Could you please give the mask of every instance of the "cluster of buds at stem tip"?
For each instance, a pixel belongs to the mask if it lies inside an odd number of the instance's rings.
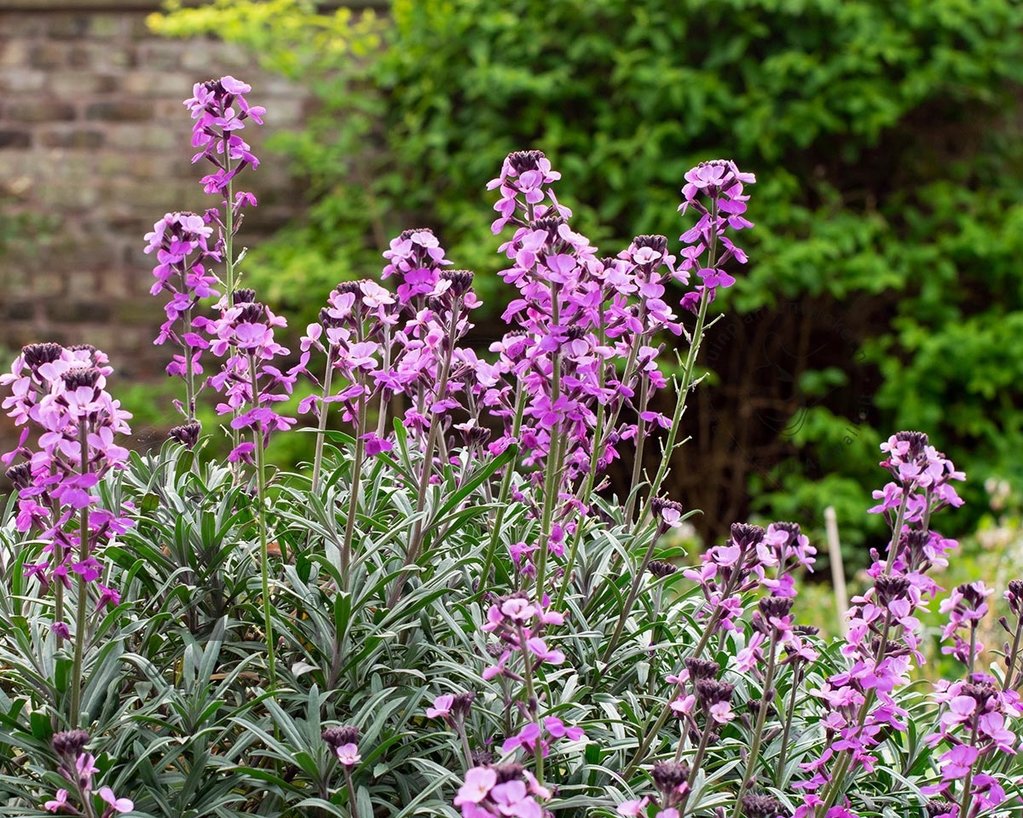
[[[359,750],[360,730],[355,726],[336,726],[326,728],[321,732],[321,737],[341,764],[347,768],[351,768],[359,764],[361,757]]]
[[[51,743],[58,760],[57,769],[68,785],[57,790],[55,796],[42,805],[46,812],[100,818],[111,818],[116,814],[128,813],[135,809],[132,799],[117,797],[109,786],[95,787],[94,777],[99,772],[94,755],[85,751],[91,737],[85,731],[77,729],[56,733]]]

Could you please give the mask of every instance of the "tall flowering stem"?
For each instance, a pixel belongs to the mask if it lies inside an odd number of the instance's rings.
[[[831,676],[815,694],[829,707],[828,728],[837,737],[819,758],[803,766],[812,776],[798,785],[808,793],[795,818],[811,815],[825,818],[843,794],[851,777],[860,769],[871,770],[876,760],[872,752],[884,729],[904,730],[907,713],[893,697],[893,690],[908,683],[908,675],[913,663],[922,664],[920,624],[915,615],[937,593],[937,584],[926,575],[930,567],[947,565],[947,553],[958,545],[930,529],[931,515],[940,508],[963,504],[952,484],[965,476],[919,432],[900,432],[880,446],[886,457],[880,462],[893,479],[873,496],[880,502],[870,511],[885,515],[893,531],[886,556],[872,551],[873,564],[868,571],[875,584],[863,595],[853,600],[843,654],[852,661],[850,669]],[[962,639],[956,642],[962,651]]]
[[[724,269],[730,259],[744,264],[748,257],[727,235],[728,230],[741,231],[754,226],[745,216],[749,196],[744,191],[744,185],[755,183],[755,175],[740,171],[732,161],[715,160],[698,165],[686,173],[679,210],[683,214],[692,209],[699,215],[696,224],[679,237],[683,243],[681,271],[695,271],[701,282],[683,298],[682,307],[696,313],[695,327],[689,337],[690,345],[676,397],[676,406],[670,422],[661,460],[650,487],[640,518],[647,516],[666,476],[696,372],[696,364],[705,329],[708,306],[715,299],[718,289],[731,287],[736,279]]]
[[[272,362],[289,351],[275,341],[274,328],[287,326],[285,320],[276,316],[264,305],[255,301],[253,290],[235,290],[233,305],[222,311],[220,318],[209,325],[215,341],[210,345],[215,355],[226,356],[223,368],[209,383],[225,398],[217,407],[218,414],[232,414],[231,427],[235,431],[249,430],[252,442],[239,443],[228,456],[231,462],[253,464],[255,471],[256,493],[256,518],[260,547],[260,564],[268,669],[271,687],[276,681],[271,595],[269,581],[268,528],[266,516],[267,490],[265,451],[272,433],[290,428],[296,421],[275,411],[274,406],[290,397],[297,375],[293,372],[285,373]]]
[[[206,320],[195,312],[202,299],[216,295],[216,280],[209,267],[210,263],[220,260],[219,254],[207,246],[213,230],[200,215],[192,213],[168,213],[154,225],[153,231],[146,235],[146,253],[155,253],[158,262],[153,271],[156,280],[150,292],[154,295],[167,290],[172,296],[165,307],[166,318],[154,343],[163,345],[169,341],[179,345],[182,353],[174,355],[166,370],[169,375],[183,377],[185,389],[185,403],[176,405],[188,421],[195,418],[197,389],[196,376],[204,373],[200,361],[202,350],[209,348],[209,342],[199,333],[206,327]]]
[[[219,228],[218,252],[224,263],[223,294],[220,307],[225,310],[231,306],[239,283],[237,274],[234,241],[243,219],[243,207],[256,205],[256,196],[246,192],[235,192],[235,179],[246,168],[257,168],[260,163],[240,134],[248,124],[262,125],[265,108],[248,104],[246,97],[252,87],[229,75],[193,85],[193,96],[183,102],[193,118],[192,145],[197,151],[192,158],[193,164],[204,160],[214,166],[214,172],[200,179],[205,193],[222,196],[221,208],[208,210],[203,219]],[[234,448],[238,447],[240,439],[239,429],[232,427],[231,432]]]

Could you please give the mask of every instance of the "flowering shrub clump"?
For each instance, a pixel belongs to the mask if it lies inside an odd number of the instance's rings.
[[[734,284],[746,256],[734,240],[746,228],[752,176],[728,161],[705,162],[684,174],[679,250],[665,236],[641,235],[607,256],[571,227],[571,213],[554,192],[561,176],[540,150],[513,152],[491,184],[511,298],[501,336],[473,345],[474,276],[456,267],[430,229],[410,229],[390,241],[379,276],[338,283],[292,354],[279,340],[287,325],[247,287],[235,241],[253,196],[235,187],[260,162],[239,134],[267,113],[247,100],[250,86],[228,76],[194,87],[193,144],[216,169],[201,182],[215,203],[205,214],[168,213],[145,239],[156,260],[154,294],[169,297],[156,343],[173,345],[168,374],[182,381],[181,420],[158,453],[128,454],[129,430],[108,359],[95,348],[27,345],[3,378],[4,408],[23,431],[5,461],[14,490],[0,528],[0,721],[0,800],[7,814],[284,816],[526,818],[585,815],[654,818],[843,818],[906,815],[976,818],[1014,814],[1023,808],[1017,734],[1022,716],[1023,579],[1009,584],[1002,607],[980,580],[944,593],[936,577],[958,547],[933,528],[966,477],[920,432],[900,432],[879,446],[887,481],[873,497],[890,535],[873,549],[866,588],[852,600],[844,638],[828,644],[794,614],[801,577],[815,568],[816,550],[795,522],[733,523],[727,540],[680,564],[675,533],[695,511],[662,493],[669,456],[686,439],[683,422],[715,293]],[[272,435],[315,434],[314,461],[293,473],[272,469],[264,453]],[[919,671],[935,642],[958,663],[959,676],[922,686]],[[977,638],[983,622],[999,606],[1008,637],[1001,651]],[[620,498],[610,490],[609,472],[620,460],[631,465],[631,482]],[[925,632],[919,614],[937,602],[948,623],[941,634]],[[195,414],[207,399],[224,421],[204,432]],[[652,475],[641,468],[647,446],[665,455]],[[679,364],[667,376],[667,344],[680,346]],[[222,460],[208,443],[221,435],[230,443]]]

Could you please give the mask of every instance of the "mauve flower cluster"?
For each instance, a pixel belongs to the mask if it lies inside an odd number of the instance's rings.
[[[192,146],[199,149],[192,159],[193,164],[204,158],[215,166],[215,172],[202,178],[205,193],[217,193],[223,191],[237,174],[247,166],[257,167],[260,163],[240,134],[249,120],[261,126],[266,109],[261,106],[250,106],[245,97],[251,90],[250,86],[229,76],[197,84],[193,88],[193,96],[184,102],[194,120]]]
[[[950,804],[945,814],[949,818],[968,818],[999,806],[1005,801],[1005,790],[994,776],[982,772],[984,761],[998,754],[1015,755],[1018,751],[1018,737],[1009,727],[1009,719],[1023,715],[1023,705],[1016,690],[1000,688],[993,677],[983,673],[972,673],[967,681],[948,682],[940,679],[935,685],[934,700],[942,710],[938,730],[926,739],[932,748],[945,743],[949,748],[937,758],[941,777],[940,783],[923,789],[927,795],[956,796],[958,804]],[[952,792],[958,783],[959,793]]]
[[[741,263],[748,261],[745,252],[731,241],[726,234],[727,230],[740,231],[754,226],[745,216],[749,196],[744,193],[744,185],[755,183],[755,175],[742,172],[730,160],[713,160],[694,167],[685,174],[686,183],[682,189],[683,201],[678,210],[683,213],[692,207],[699,215],[697,223],[680,237],[685,246],[681,253],[682,260],[678,268],[683,271],[695,270],[701,283],[683,297],[682,306],[695,313],[702,299],[713,301],[719,288],[729,288],[736,281],[723,267],[731,259]]]
[[[472,767],[466,772],[465,779],[454,800],[454,805],[460,808],[463,818],[547,818],[551,814],[541,805],[552,797],[550,791],[539,784],[535,776],[518,763]]]
[[[670,426],[669,418],[651,409],[653,394],[667,384],[657,365],[662,333],[682,334],[683,329],[666,298],[666,283],[688,283],[690,268],[708,274],[702,288],[728,285],[710,275],[708,264],[717,270],[731,259],[746,259],[724,236],[724,230],[751,226],[738,213],[746,208],[741,185],[754,177],[738,172],[732,163],[710,163],[708,167],[724,167],[717,184],[703,183],[699,189],[686,187],[684,211],[690,204],[702,212],[697,225],[682,237],[688,253],[678,265],[663,236],[639,236],[615,258],[598,258],[596,248],[569,226],[570,211],[558,202],[551,185],[560,178],[541,151],[519,151],[508,156],[499,175],[487,187],[500,189],[494,232],[513,224],[515,234],[499,248],[512,263],[500,276],[519,291],[502,316],[514,328],[490,348],[498,360],[477,366],[482,404],[505,423],[504,435],[489,446],[494,453],[515,443],[536,484],[548,482],[543,491],[558,508],[534,512],[544,518],[540,562],[544,564],[547,552],[562,556],[566,539],[575,532],[577,515],[586,513],[587,491],[579,488],[584,477],[593,486],[596,476],[620,456],[620,445],[632,441],[640,453],[650,429]],[[737,212],[728,218],[718,218],[721,200]],[[629,411],[637,420],[620,420]],[[699,262],[706,250],[709,261]]]
[[[130,416],[106,390],[106,378],[113,372],[105,353],[88,346],[63,347],[55,343],[28,344],[13,362],[11,372],[0,377],[0,383],[11,391],[2,406],[22,429],[17,447],[3,456],[5,465],[24,459],[6,472],[18,491],[19,507],[16,524],[20,532],[36,531],[46,543],[44,561],[26,566],[26,574],[39,578],[45,589],[55,584],[61,588],[69,586],[72,573],[87,583],[97,581],[103,572],[96,551],[130,526],[130,520],[98,505],[93,489],[110,470],[123,467],[129,452],[115,442],[115,435],[131,433],[127,422]],[[118,592],[99,584],[98,606],[118,603]],[[81,542],[81,527],[77,519],[87,509],[87,542]],[[60,620],[54,622],[54,631],[67,638],[67,626]],[[35,445],[29,445],[34,431]]]
[[[219,319],[209,322],[209,330],[214,339],[211,344],[212,354],[226,356],[222,370],[209,379],[209,384],[224,396],[224,401],[217,405],[218,414],[232,414],[231,428],[237,430],[251,429],[255,439],[251,442],[242,442],[233,449],[228,458],[233,462],[250,459],[257,444],[265,448],[272,432],[289,428],[297,421],[276,411],[275,404],[288,400],[297,376],[292,372],[285,372],[273,364],[274,360],[287,354],[288,350],[275,341],[274,328],[286,326],[286,321],[257,301],[252,290],[242,289],[234,292],[234,305],[223,310]]]
[[[166,370],[168,375],[186,378],[188,406],[180,407],[187,418],[195,417],[195,388],[193,377],[203,373],[200,359],[203,350],[209,347],[208,340],[198,333],[207,326],[207,319],[194,313],[202,299],[216,295],[217,278],[208,264],[222,260],[219,252],[208,248],[208,241],[213,231],[199,214],[185,213],[167,213],[145,237],[147,242],[146,253],[156,253],[157,265],[152,272],[156,280],[150,291],[154,296],[165,290],[172,295],[165,307],[166,318],[154,343],[158,345],[173,342],[182,348],[182,353],[174,355]]]
[[[98,771],[93,755],[84,750],[90,738],[84,730],[72,730],[54,734],[52,744],[58,759],[58,771],[68,783],[68,787],[59,789],[54,798],[43,803],[44,809],[48,812],[61,814],[108,818],[116,814],[127,813],[134,810],[133,800],[126,798],[118,798],[110,787],[105,786],[95,789],[94,777]],[[99,798],[100,810],[96,809],[96,798]]]
[[[395,293],[370,280],[342,283],[332,292],[317,321],[309,326],[302,342],[302,358],[299,367],[323,388],[327,380],[319,381],[307,368],[313,347],[327,355],[328,366],[342,381],[330,394],[315,395],[303,401],[299,411],[326,411],[317,403],[340,403],[342,419],[358,428],[372,407],[379,408],[377,430],[362,432],[368,455],[391,449],[384,422],[392,399],[399,395],[407,402],[402,424],[420,439],[431,424],[450,425],[452,412],[471,410],[458,396],[464,389],[466,368],[460,361],[472,353],[458,347],[458,341],[471,329],[467,313],[480,304],[472,289],[472,272],[443,269],[449,264],[435,236],[426,228],[402,232],[391,244],[382,277],[396,279]]]
[[[962,504],[951,483],[965,478],[920,432],[899,432],[880,447],[887,456],[880,463],[894,478],[875,498],[881,501],[872,511],[885,514],[893,529],[886,556],[872,550],[873,563],[868,571],[874,585],[852,601],[843,653],[851,663],[848,668],[828,678],[814,693],[827,708],[822,720],[827,733],[826,749],[819,758],[802,765],[812,776],[797,785],[808,792],[795,818],[810,815],[838,818],[847,814],[841,803],[847,781],[859,771],[872,772],[877,759],[873,751],[887,730],[905,731],[907,713],[893,693],[907,684],[913,663],[922,664],[920,623],[916,616],[939,589],[926,572],[934,565],[948,564],[944,556],[957,544],[930,530],[931,515],[943,506]]]
[[[564,652],[549,648],[542,636],[543,630],[550,625],[559,626],[564,624],[564,615],[549,608],[549,600],[545,598],[542,604],[531,601],[524,593],[517,593],[495,600],[488,610],[488,622],[482,629],[496,638],[500,645],[496,663],[483,670],[484,681],[501,676],[521,681],[522,677],[512,669],[512,658],[520,654],[534,668],[542,663],[560,666],[565,660]]]

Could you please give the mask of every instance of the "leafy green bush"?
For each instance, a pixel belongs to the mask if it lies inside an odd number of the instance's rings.
[[[671,212],[681,171],[696,160],[724,154],[759,173],[756,259],[724,305],[733,313],[720,330],[732,346],[713,358],[714,385],[693,409],[692,428],[715,431],[675,465],[674,484],[705,514],[698,526],[712,532],[752,509],[735,491],[755,474],[761,498],[752,511],[820,520],[824,503],[837,501],[844,541],[857,546],[878,529],[863,529],[861,497],[880,429],[926,425],[971,472],[993,470],[1022,484],[1020,386],[1023,348],[1011,342],[1023,308],[1018,259],[1023,237],[1023,179],[1015,90],[1023,74],[1023,7],[1011,0],[649,0],[545,0],[417,2],[394,0],[389,21],[322,14],[304,0],[220,0],[153,19],[157,30],[180,37],[206,31],[255,47],[271,67],[310,83],[322,106],[303,132],[279,138],[276,144],[308,178],[312,195],[308,216],[252,258],[263,290],[290,308],[302,309],[291,293],[327,292],[339,275],[376,270],[385,240],[408,222],[433,226],[460,263],[487,275],[496,269],[477,184],[509,150],[531,144],[543,149],[576,184],[570,200],[578,225],[612,253],[640,230],[672,234]],[[495,279],[484,276],[478,288],[491,303]]]

